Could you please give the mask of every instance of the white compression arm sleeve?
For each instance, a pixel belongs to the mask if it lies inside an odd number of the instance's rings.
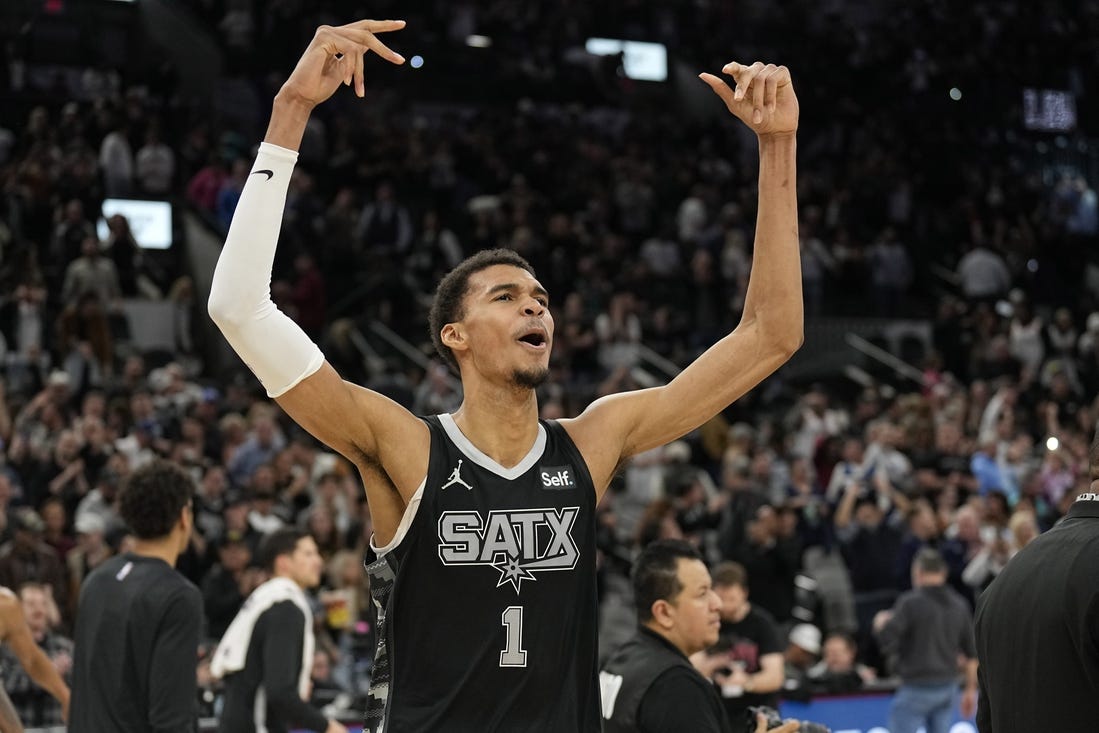
[[[208,307],[211,316],[233,348],[262,383],[271,398],[278,397],[321,368],[325,359],[320,350],[297,324],[275,306],[269,294],[274,257],[290,180],[297,158],[297,152],[262,142],[251,173],[244,187],[213,277]]]

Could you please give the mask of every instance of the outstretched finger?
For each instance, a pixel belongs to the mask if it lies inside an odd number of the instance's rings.
[[[712,74],[703,72],[699,74],[699,78],[708,84],[713,90],[725,103],[731,111],[735,103],[733,90],[720,78]]]
[[[379,56],[395,64],[403,64],[405,60],[403,56],[389,48],[377,38],[370,31],[351,31],[355,40],[367,47]]]
[[[361,20],[342,27],[357,30],[364,30],[373,33],[378,33],[389,32],[399,30],[404,28],[407,23],[403,20]]]

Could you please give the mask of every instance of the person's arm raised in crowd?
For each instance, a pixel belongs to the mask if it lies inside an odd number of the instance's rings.
[[[63,716],[67,721],[70,697],[70,691],[53,663],[35,641],[31,632],[25,621],[20,601],[12,594],[5,592],[0,595],[0,620],[4,633],[4,640],[16,656],[31,680],[44,689],[62,704]]]
[[[362,21],[338,27],[320,26],[295,68],[276,96],[266,136],[241,195],[211,286],[209,312],[231,345],[260,380],[271,397],[303,428],[365,470],[378,474],[377,467],[384,466],[384,474],[366,484],[376,531],[384,542],[395,531],[405,505],[426,475],[429,444],[427,426],[398,404],[374,392],[343,381],[318,348],[294,322],[274,305],[269,294],[272,268],[288,187],[306,124],[314,107],[328,99],[342,84],[351,85],[358,96],[363,96],[363,56],[370,51],[393,63],[402,63],[404,58],[381,43],[376,34],[403,29],[404,21]]]
[[[837,508],[834,518],[834,525],[837,531],[843,531],[847,529],[852,519],[854,506],[861,489],[860,483],[852,480],[848,482],[845,487],[843,496]]]
[[[799,107],[788,69],[758,62],[748,67],[733,61],[722,70],[736,82],[735,91],[716,75],[701,75],[733,114],[757,134],[759,146],[758,208],[752,268],[740,325],[704,353],[666,386],[608,396],[594,402],[580,417],[562,422],[586,458],[598,491],[603,491],[623,459],[681,437],[709,420],[784,364],[803,342],[803,310],[796,187],[796,135]]]

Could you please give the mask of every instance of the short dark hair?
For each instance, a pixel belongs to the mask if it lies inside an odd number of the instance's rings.
[[[729,561],[721,563],[715,567],[712,573],[713,586],[718,587],[731,587],[738,586],[746,590],[748,589],[748,577],[746,569],[740,563]]]
[[[461,320],[464,315],[464,303],[470,277],[480,271],[496,265],[507,265],[517,267],[535,275],[533,267],[522,257],[511,250],[499,248],[480,251],[464,260],[439,281],[429,315],[429,325],[432,341],[438,354],[444,358],[453,368],[458,369],[457,361],[451,349],[442,343],[441,330],[445,325]]]
[[[919,572],[930,574],[939,574],[947,572],[947,566],[943,557],[938,550],[931,547],[924,547],[918,551],[914,559],[913,564]]]
[[[168,461],[158,459],[134,471],[125,482],[119,496],[119,511],[122,519],[139,539],[155,539],[164,537],[170,534],[183,509],[193,503],[194,485],[190,477],[177,465]]]
[[[261,541],[256,554],[256,558],[259,565],[268,572],[273,573],[275,569],[275,564],[278,557],[292,554],[296,549],[299,541],[309,536],[308,532],[295,528],[283,528],[276,531],[267,536]]]
[[[632,579],[637,615],[639,623],[644,623],[652,619],[652,605],[659,600],[670,601],[684,589],[678,578],[679,559],[702,561],[702,556],[694,546],[682,540],[665,539],[652,542],[647,545],[635,562],[632,573]]]

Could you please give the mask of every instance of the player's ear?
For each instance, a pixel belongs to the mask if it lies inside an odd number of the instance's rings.
[[[442,343],[454,352],[467,350],[468,346],[468,337],[461,323],[447,323],[442,329],[440,335]]]

